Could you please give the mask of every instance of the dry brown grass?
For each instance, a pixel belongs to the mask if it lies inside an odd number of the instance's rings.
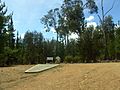
[[[29,74],[24,73],[24,71],[30,67],[32,66],[30,65],[23,65],[12,67],[10,67],[0,68],[0,90],[120,90],[120,63],[100,63],[98,64],[63,64],[57,67],[50,70],[45,71],[45,72]]]

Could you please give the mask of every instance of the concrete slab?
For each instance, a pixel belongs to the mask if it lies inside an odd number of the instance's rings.
[[[60,64],[39,64],[37,65],[36,65],[25,71],[25,73],[33,73],[40,72],[50,69],[59,65]]]

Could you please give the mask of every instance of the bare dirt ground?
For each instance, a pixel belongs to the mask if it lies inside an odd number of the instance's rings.
[[[30,67],[32,66],[30,65],[21,65],[13,67],[10,67],[0,68],[0,90],[120,90],[120,63],[101,63],[97,64],[62,64],[59,66],[55,68],[39,73],[34,73],[30,74],[28,73],[24,73],[24,71]]]

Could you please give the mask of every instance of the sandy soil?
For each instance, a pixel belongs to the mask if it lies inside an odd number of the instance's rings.
[[[25,66],[27,65],[21,66],[23,65],[12,67],[0,68],[0,90],[120,90],[120,63],[102,63],[98,64],[61,64],[61,65],[57,67],[40,73],[37,73],[27,74],[23,72],[30,67],[32,66]]]

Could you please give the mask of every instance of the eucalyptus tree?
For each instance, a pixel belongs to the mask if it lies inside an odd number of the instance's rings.
[[[83,48],[82,45],[79,44],[82,44],[82,35],[86,27],[86,24],[84,15],[84,11],[85,9],[89,9],[89,13],[97,13],[98,8],[97,7],[94,1],[95,0],[86,0],[86,1],[84,4],[82,0],[64,0],[64,1],[61,7],[62,16],[64,17],[63,20],[64,24],[63,22],[62,25],[63,29],[60,29],[68,35],[72,34],[70,33],[75,33],[79,36],[79,40],[81,40],[78,45],[80,45],[78,46],[82,48],[81,49]],[[83,54],[82,52],[81,54]]]
[[[84,16],[83,10],[87,8],[90,9],[90,13],[98,12],[97,11],[97,7],[94,1],[95,0],[87,0],[87,1],[84,5],[82,0],[64,0],[64,1],[60,9],[56,8],[49,11],[47,15],[44,15],[44,16],[41,20],[44,25],[45,25],[46,31],[50,31],[51,28],[54,28],[56,30],[57,34],[57,42],[58,40],[58,33],[59,33],[64,36],[68,35],[71,31],[72,32],[76,33],[80,36],[81,33],[84,28],[84,23],[85,25],[84,21],[85,17]],[[67,38],[68,40],[68,37]]]
[[[113,1],[115,2],[113,2],[111,7],[107,10],[104,9],[104,0],[100,0],[101,3],[100,4],[99,10],[102,12],[99,12],[98,11],[97,15],[100,21],[101,27],[101,31],[103,32],[104,46],[104,50],[105,48],[104,53],[104,59],[108,59],[108,50],[107,41],[107,37],[106,39],[107,35],[106,30],[104,26],[105,26],[105,20],[108,14],[114,7],[116,0]],[[101,15],[99,14],[101,13]]]
[[[46,31],[49,32],[52,28],[56,31],[57,35],[57,39],[56,48],[56,54],[57,56],[58,48],[58,44],[59,34],[58,36],[59,32],[59,27],[58,26],[60,15],[60,13],[59,8],[54,8],[56,9],[52,9],[48,11],[47,15],[44,15],[41,19],[41,21],[45,26]]]
[[[104,6],[104,0],[100,0],[101,4],[100,2],[100,6],[98,9],[98,6],[97,6],[95,1],[93,0],[86,0],[87,2],[85,5],[86,8],[89,8],[90,12],[91,13],[96,12],[97,15],[100,21],[101,26],[100,24],[101,28],[100,29],[103,33],[104,47],[104,59],[107,59],[109,55],[108,56],[108,51],[107,40],[108,42],[107,37],[107,32],[106,34],[107,30],[106,32],[106,26],[105,28],[106,24],[105,25],[106,21],[106,17],[110,17],[106,15],[108,15],[108,14],[114,7],[116,0],[114,0],[113,4],[112,5],[109,9],[105,11]],[[112,28],[113,26],[113,21],[112,24],[110,20],[111,26]],[[110,26],[109,24],[107,28]],[[101,12],[99,12],[100,10]],[[99,14],[101,13],[101,15]],[[98,10],[99,8],[99,11]]]
[[[86,30],[86,24],[84,14],[84,10],[87,9],[89,10],[89,13],[94,14],[92,13],[96,13],[98,12],[98,8],[94,0],[86,0],[86,1],[84,4],[82,0],[64,0],[64,3],[62,5],[62,11],[61,9],[63,16],[64,17],[65,17],[64,21],[67,28],[67,32],[70,33],[75,33],[79,36],[78,43],[79,53],[81,54],[78,54],[82,57],[83,61],[81,62],[92,62],[88,60],[91,59],[92,59],[92,57],[90,51],[92,52],[92,41],[91,37],[92,33],[90,30]]]
[[[62,7],[62,13],[64,14],[62,14],[65,18],[65,20],[68,32],[71,31],[69,32],[77,33],[79,37],[81,35],[82,31],[83,29],[84,31],[85,25],[85,20],[84,22],[85,18],[84,15],[84,11],[85,9],[89,9],[89,11],[92,15],[92,13],[97,13],[98,8],[97,7],[94,1],[95,0],[86,0],[86,4],[85,2],[84,4],[82,0],[64,0],[64,2],[61,7]]]

